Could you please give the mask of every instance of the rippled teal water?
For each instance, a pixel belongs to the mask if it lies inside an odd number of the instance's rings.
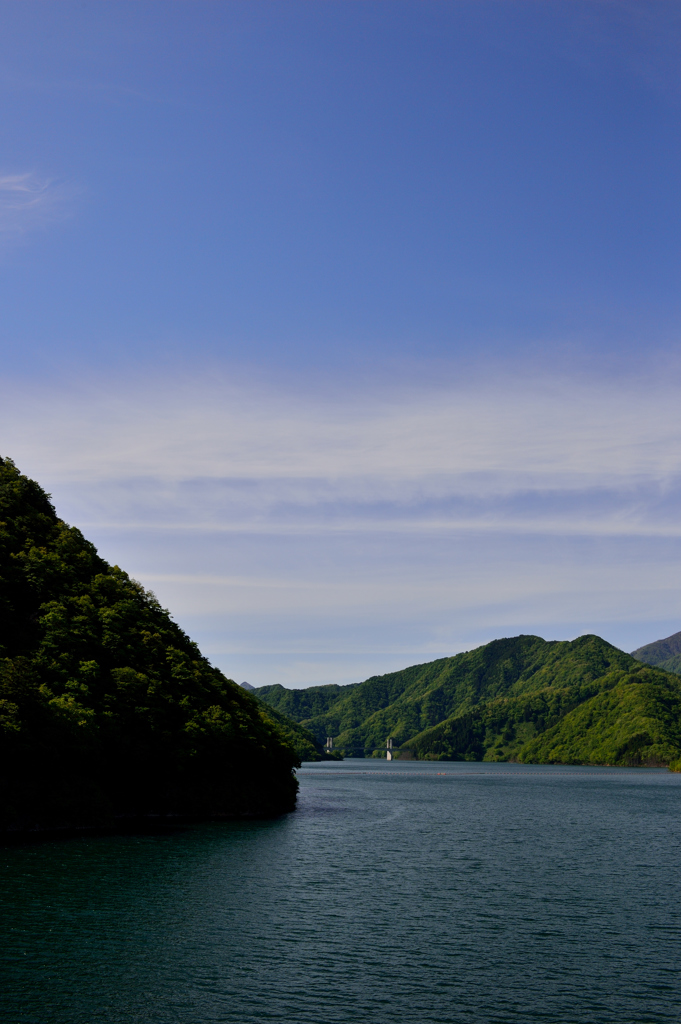
[[[91,1024],[105,1022],[340,1024],[527,1022],[677,1024],[681,1018],[681,778],[664,771],[360,761],[304,766],[299,811],[277,821],[193,826],[173,834],[74,839],[0,850],[1,1019],[12,1024]]]

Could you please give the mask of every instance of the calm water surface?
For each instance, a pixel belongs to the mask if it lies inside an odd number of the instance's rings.
[[[575,1024],[678,1024],[681,1019],[681,776],[654,770],[349,761],[303,766],[299,811],[276,821],[201,825],[171,834],[70,839],[0,850],[0,1020],[38,1024],[218,1024],[347,1024],[475,1024],[479,1022]]]

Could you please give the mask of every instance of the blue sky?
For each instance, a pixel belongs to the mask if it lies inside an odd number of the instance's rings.
[[[681,4],[671,0],[474,0],[360,0],[44,3],[0,3],[0,450],[51,491],[60,515],[82,528],[104,554],[153,589],[210,658],[233,678],[290,685],[351,681],[525,631],[556,639],[595,631],[627,650],[681,628],[681,431],[679,393],[681,109]]]

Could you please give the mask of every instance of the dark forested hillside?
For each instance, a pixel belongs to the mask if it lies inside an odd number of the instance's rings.
[[[322,744],[303,726],[290,717],[263,701],[254,694],[254,698],[260,702],[262,711],[276,726],[280,734],[295,751],[299,761],[317,761],[337,758],[329,758],[325,752]]]
[[[632,657],[641,662],[681,675],[681,631],[666,638],[650,643],[632,652]]]
[[[336,748],[351,756],[381,756],[388,736],[404,754],[425,759],[516,760],[635,764],[668,764],[681,758],[681,736],[678,726],[681,709],[681,681],[659,670],[647,667],[598,637],[588,635],[571,642],[548,642],[536,636],[522,636],[496,641],[467,653],[371,679],[342,692],[329,687],[328,697],[317,695],[312,707],[327,705],[326,709],[300,721],[319,739],[332,734]],[[287,703],[290,715],[305,710],[304,691],[293,691]]]
[[[343,686],[334,684],[315,686],[300,690],[289,690],[278,683],[257,688],[253,692],[270,706],[298,722],[316,717],[325,714],[333,704],[360,684],[350,684]]]
[[[658,662],[655,667],[659,668],[665,671],[673,673],[677,675],[681,675],[681,654],[676,655]]]
[[[0,459],[0,829],[112,823],[116,816],[173,813],[193,815],[274,814],[294,808],[296,751],[263,705],[213,667],[155,599],[118,567],[108,565],[79,531],[61,521],[41,487],[18,472],[11,461]]]

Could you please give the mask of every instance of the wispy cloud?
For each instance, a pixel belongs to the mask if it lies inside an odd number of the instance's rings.
[[[452,496],[507,501],[517,494],[624,490],[641,498],[641,486],[658,495],[675,488],[681,472],[681,418],[678,414],[680,389],[671,373],[661,382],[529,378],[520,372],[516,377],[447,387],[352,390],[340,395],[305,394],[242,382],[199,379],[159,383],[129,381],[95,382],[90,390],[48,390],[6,388],[0,422],[7,446],[43,462],[63,481],[124,481],[135,487],[182,487],[184,481],[205,482],[196,486],[231,487],[230,502],[272,502],[275,489],[283,505],[347,501],[372,506],[382,502],[402,507],[424,500],[439,502]]]
[[[558,637],[596,629],[631,649],[681,620],[681,548],[681,397],[674,372],[653,380],[586,380],[518,372],[514,375],[449,386],[297,391],[227,378],[160,382],[99,380],[89,389],[40,391],[13,386],[0,393],[0,450],[52,491],[60,514],[84,528],[105,554],[149,584],[228,671],[261,682],[273,680],[255,668],[256,651],[279,647],[307,682],[321,681],[300,669],[300,651],[411,650],[418,661],[511,632],[539,631]],[[335,654],[328,654],[329,678],[335,678]],[[366,673],[382,668],[372,660]]]
[[[32,172],[0,174],[0,240],[5,241],[22,236],[32,229],[43,227],[66,215],[69,210],[69,201],[72,197],[74,191],[64,183],[41,177]]]
[[[571,381],[521,377],[458,387],[355,393],[323,398],[230,381],[195,380],[152,387],[133,382],[97,385],[91,392],[26,392],[8,388],[3,397],[0,421],[3,450],[60,493],[79,494],[77,513],[82,522],[109,528],[295,534],[389,531],[393,533],[499,531],[515,534],[678,537],[681,532],[681,428],[679,389],[672,374],[664,383]]]

